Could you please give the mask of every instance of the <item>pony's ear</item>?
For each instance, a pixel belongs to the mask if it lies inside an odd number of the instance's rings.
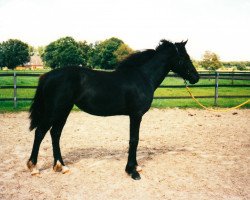
[[[185,46],[187,44],[188,40],[187,38],[187,40],[183,42],[184,41],[180,42]]]

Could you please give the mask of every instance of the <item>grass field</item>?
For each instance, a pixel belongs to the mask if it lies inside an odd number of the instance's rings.
[[[183,88],[158,88],[155,93],[154,97],[169,96],[190,96],[185,88],[185,87],[182,79],[172,78],[166,78],[162,84],[163,85],[183,85]],[[171,107],[188,108],[200,108],[200,106],[190,98],[188,99],[155,99],[152,105],[153,107],[162,108],[168,107],[173,108]],[[220,87],[219,90],[219,96],[228,95],[250,95],[250,87]],[[226,108],[235,106],[249,99],[246,98],[219,98],[217,103],[219,103],[217,107]],[[214,86],[206,88],[190,88],[194,96],[214,96],[215,90]],[[198,99],[201,103],[208,107],[214,107],[214,98],[204,98]],[[216,81],[207,79],[201,79],[197,85],[214,85]],[[245,84],[250,84],[250,81],[245,81],[239,80],[241,81],[234,81],[234,85]],[[220,80],[218,84],[225,84],[230,86],[232,80]],[[241,108],[250,108],[250,104],[244,106]]]
[[[183,86],[182,88],[158,88],[155,93],[155,97],[170,96],[172,97],[177,96],[189,96],[186,90],[182,79],[169,77],[163,81],[162,85],[176,85]],[[185,108],[201,108],[190,98],[188,99],[154,99],[152,106],[159,108],[164,108],[168,107],[170,108],[174,107]],[[0,102],[0,112],[11,111],[19,111],[28,110],[30,106],[31,101],[18,101],[18,106],[15,110],[13,107],[13,102]],[[250,87],[220,87],[219,90],[219,95],[250,95]],[[235,106],[247,100],[246,98],[218,98],[218,107],[230,107]],[[17,77],[17,86],[36,86],[38,82],[38,77]],[[194,96],[214,95],[214,86],[206,88],[190,88]],[[17,89],[17,98],[33,98],[35,91],[35,89]],[[13,86],[13,77],[9,76],[10,77],[0,77],[0,86]],[[0,98],[13,98],[13,89],[0,89]],[[213,107],[214,103],[214,98],[206,99],[199,99],[200,102],[209,107]],[[214,80],[205,79],[201,79],[197,85],[214,85]],[[234,80],[234,85],[241,84],[249,84],[250,86],[250,81],[244,80]],[[219,84],[225,84],[230,86],[233,82],[230,80],[219,80]],[[242,107],[245,108],[250,108],[250,103]],[[18,72],[16,73],[27,73],[27,71]],[[14,73],[12,71],[7,73]],[[35,73],[32,70],[31,73]],[[41,73],[46,71],[40,71]]]

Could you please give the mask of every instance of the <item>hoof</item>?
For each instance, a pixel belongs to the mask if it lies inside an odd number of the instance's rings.
[[[132,178],[132,179],[136,180],[140,180],[141,178],[139,173],[138,172],[134,172],[134,174],[133,172],[131,176]]]
[[[28,160],[27,164],[28,170],[29,168],[32,172],[32,170],[35,166],[31,160]]]
[[[62,173],[65,174],[69,173],[70,171],[68,167],[66,166],[62,166]]]
[[[41,174],[39,173],[41,172],[37,169],[36,164],[35,166],[31,160],[30,159],[27,163],[27,166],[30,171],[31,171],[31,175],[33,176]]]
[[[138,166],[132,167],[126,166],[126,167],[125,171],[128,172],[126,173],[132,177],[132,179],[136,180],[140,180],[141,179],[140,175],[138,171],[142,171],[142,168]]]
[[[141,172],[142,171],[142,167],[138,166],[136,166],[136,170],[137,172]]]
[[[57,172],[62,172],[64,174],[71,172],[70,171],[68,167],[67,166],[63,166],[58,160],[53,168],[54,171]]]
[[[35,167],[36,168],[33,168],[32,172],[31,170],[31,175],[34,176],[40,175],[40,171]]]
[[[57,172],[61,172],[62,170],[62,164],[58,161],[57,161],[53,168],[54,171]]]

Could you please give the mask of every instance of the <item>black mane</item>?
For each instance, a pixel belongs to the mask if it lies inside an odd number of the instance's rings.
[[[130,55],[118,64],[117,69],[118,70],[122,70],[126,69],[135,68],[139,66],[141,66],[153,57],[156,53],[157,52],[170,47],[174,45],[173,43],[167,40],[161,40],[159,44],[154,51],[154,49],[149,49],[142,51],[138,51]]]
[[[174,47],[174,44],[170,41],[163,39],[162,39],[157,47],[156,46],[156,51],[160,51],[167,48],[172,47]]]
[[[130,55],[118,64],[117,69],[117,70],[131,68],[135,68],[140,66],[147,62],[150,59],[155,55],[155,50],[153,49],[146,49],[148,50],[140,51],[136,52]]]

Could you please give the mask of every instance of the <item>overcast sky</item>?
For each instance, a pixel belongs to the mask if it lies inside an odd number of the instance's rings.
[[[205,50],[209,50],[218,54],[222,60],[250,60],[250,0],[0,0],[0,42],[12,38],[19,39],[33,46],[46,45],[55,40],[65,36],[71,36],[78,40],[86,40],[89,42],[94,42],[98,40],[103,40],[114,36],[121,39],[134,49],[139,49],[154,48],[158,43],[160,39],[165,38],[175,42],[188,39],[187,48],[190,56],[196,59],[200,59]]]

